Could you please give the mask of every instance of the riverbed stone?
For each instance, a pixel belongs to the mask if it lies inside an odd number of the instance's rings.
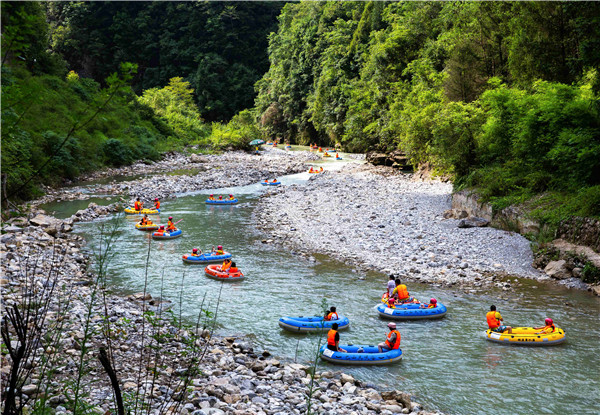
[[[544,269],[544,272],[550,277],[557,279],[565,279],[571,277],[571,273],[567,267],[565,260],[560,260],[554,261],[549,262]]]

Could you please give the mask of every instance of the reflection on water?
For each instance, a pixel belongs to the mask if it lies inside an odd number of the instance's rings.
[[[476,295],[419,284],[409,284],[410,293],[425,301],[433,296],[448,307],[448,315],[441,320],[399,322],[404,358],[399,364],[386,367],[344,367],[346,371],[362,380],[410,392],[429,407],[456,414],[596,413],[597,395],[600,385],[598,347],[600,336],[598,325],[599,300],[587,293],[526,281],[522,289],[510,294],[494,290]],[[203,266],[182,264],[181,256],[196,246],[204,250],[220,244],[234,254],[234,260],[248,278],[243,282],[222,285],[219,314],[223,334],[248,335],[256,344],[282,357],[308,362],[314,356],[318,335],[299,335],[282,331],[277,324],[279,316],[320,314],[323,299],[351,319],[351,329],[341,333],[341,343],[380,343],[387,333],[386,324],[373,310],[385,288],[387,277],[379,274],[359,275],[343,264],[318,258],[318,262],[309,262],[289,251],[261,243],[262,236],[252,228],[251,214],[257,195],[265,190],[258,184],[238,188],[218,189],[223,194],[234,193],[241,202],[235,206],[205,206],[204,200],[211,191],[197,192],[163,204],[164,214],[182,220],[183,236],[175,241],[151,241],[148,289],[152,295],[178,300],[183,277],[183,314],[190,319],[195,318],[205,293],[210,307],[215,307],[222,283],[204,277]],[[508,325],[541,325],[547,315],[566,330],[568,341],[562,345],[546,348],[529,348],[500,345],[484,341],[485,316],[490,304],[496,304]],[[120,218],[123,229],[110,269],[112,286],[117,291],[134,292],[143,290],[145,263],[149,234],[134,230],[135,218]],[[95,223],[81,226],[92,247],[97,242],[99,225]],[[305,183],[308,173],[281,178],[284,184]],[[321,362],[320,369],[338,369]],[[178,301],[173,301],[178,313]]]

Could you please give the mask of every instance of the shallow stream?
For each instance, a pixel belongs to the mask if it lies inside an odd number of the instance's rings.
[[[448,315],[441,320],[398,323],[402,338],[403,360],[398,364],[386,367],[344,367],[344,371],[364,381],[409,392],[429,408],[455,414],[597,413],[600,384],[600,329],[598,323],[600,300],[586,292],[577,291],[529,280],[521,280],[522,286],[511,292],[494,289],[478,294],[466,294],[461,291],[418,284],[408,284],[411,294],[426,301],[433,296],[448,307]],[[269,190],[258,184],[183,195],[174,200],[163,201],[162,223],[171,214],[184,232],[183,237],[170,241],[151,241],[147,291],[156,297],[161,295],[173,301],[173,310],[179,314],[179,297],[181,293],[183,315],[193,320],[206,293],[205,307],[214,310],[221,292],[217,319],[222,327],[220,335],[249,335],[256,348],[265,348],[277,356],[305,363],[314,359],[319,335],[296,335],[282,331],[277,324],[279,316],[321,314],[323,300],[328,305],[336,305],[339,313],[350,317],[351,329],[341,332],[341,343],[362,343],[375,344],[384,340],[387,330],[385,321],[379,319],[373,308],[379,302],[387,280],[386,275],[358,273],[346,265],[317,256],[314,261],[272,245],[262,243],[263,237],[252,224],[252,212],[260,194]],[[142,291],[144,287],[146,257],[150,235],[136,230],[134,217],[120,217],[120,236],[114,246],[116,254],[112,260],[110,284],[115,292],[129,293]],[[509,325],[542,325],[545,317],[552,317],[558,325],[566,330],[568,341],[556,347],[532,348],[500,345],[488,342],[482,336],[485,326],[485,312],[495,303]],[[226,284],[206,278],[202,266],[182,264],[181,256],[196,247],[206,250],[220,244],[234,254],[234,260],[247,277],[244,281]],[[204,205],[208,193],[234,194],[241,200],[237,206],[216,207]],[[98,246],[101,221],[76,226],[86,237],[90,249]],[[309,174],[303,173],[280,178],[283,184],[316,185],[307,181]],[[320,361],[319,370],[339,370],[334,366]],[[74,202],[61,202],[64,208]]]

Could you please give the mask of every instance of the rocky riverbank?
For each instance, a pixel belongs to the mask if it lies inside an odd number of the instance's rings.
[[[0,242],[2,313],[10,338],[2,350],[1,388],[4,392],[10,380],[11,366],[24,343],[31,352],[21,362],[24,383],[17,385],[17,403],[30,407],[44,401],[54,414],[73,414],[73,399],[77,389],[80,401],[95,414],[116,413],[109,375],[99,361],[100,351],[106,348],[127,408],[148,406],[151,414],[176,413],[197,415],[296,414],[306,413],[309,401],[310,368],[306,365],[276,360],[268,351],[256,351],[243,339],[211,336],[211,319],[202,318],[199,325],[189,327],[181,326],[169,317],[170,300],[154,298],[150,293],[140,293],[126,297],[115,295],[102,289],[102,281],[85,251],[85,240],[71,232],[76,220],[59,220],[34,209],[27,217],[15,218],[4,225]],[[341,372],[323,372],[316,375],[314,389],[310,399],[312,412],[322,414],[430,414],[400,391],[380,391]],[[258,181],[269,174],[279,175],[304,169],[303,162],[311,158],[306,155],[290,156],[275,153],[259,160],[263,165],[253,166],[257,159],[243,154],[224,155],[222,159],[209,155],[210,165],[205,174],[185,178],[174,176],[151,196],[167,197],[179,189],[233,186]],[[130,189],[149,189],[153,177],[129,183],[102,185],[114,194],[136,195]],[[24,325],[30,328],[25,337],[18,339],[6,312],[30,310]],[[90,220],[111,213],[111,209],[92,205],[75,216],[81,220]],[[68,190],[51,195],[57,200],[72,192]],[[75,388],[79,373],[81,388]],[[104,247],[93,247],[96,254]]]
[[[93,195],[119,195],[132,204],[137,196],[149,207],[155,198],[163,199],[174,198],[176,194],[207,189],[245,185],[258,182],[267,178],[275,178],[283,175],[301,172],[308,169],[307,162],[319,160],[319,155],[306,151],[291,152],[280,149],[268,147],[258,155],[238,151],[217,155],[206,155],[173,153],[166,156],[159,162],[148,164],[140,163],[118,169],[107,169],[82,178],[79,185],[57,189],[46,189],[47,195],[31,203],[35,206],[53,201],[72,200],[87,200]],[[92,183],[100,178],[114,177],[112,181],[104,184]],[[132,178],[132,180],[120,181],[120,178]],[[145,176],[137,178],[138,174]]]
[[[307,253],[323,253],[364,270],[374,270],[389,274],[396,274],[410,280],[453,285],[481,286],[494,284],[509,290],[512,282],[503,280],[503,276],[516,276],[540,279],[549,279],[531,266],[533,258],[528,240],[518,234],[487,227],[458,228],[459,220],[444,219],[444,213],[450,206],[451,184],[434,181],[419,181],[388,167],[365,165],[349,165],[340,171],[323,173],[312,178],[306,186],[288,186],[264,197],[256,210],[256,219],[259,227],[269,233],[275,242],[291,246],[295,250]]]

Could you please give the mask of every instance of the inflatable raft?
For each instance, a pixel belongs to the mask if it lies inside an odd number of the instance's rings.
[[[230,199],[224,200],[226,199],[220,200],[212,200],[208,199],[204,202],[207,204],[212,205],[230,205],[237,204],[239,199],[235,198],[232,200],[228,200]]]
[[[160,213],[160,209],[149,209],[135,210],[134,208],[128,207],[124,209],[124,212],[128,214],[156,214]]]
[[[327,153],[326,153],[322,156],[325,158],[331,157],[333,156]]]
[[[356,365],[379,365],[390,364],[401,360],[402,356],[402,350],[400,349],[391,350],[381,353],[378,352],[378,347],[371,345],[341,345],[340,343],[339,347],[347,351],[346,353],[342,352],[335,352],[327,349],[326,345],[322,346],[320,350],[320,357],[329,362],[341,364]],[[357,350],[362,349],[360,353]]]
[[[219,263],[227,259],[232,257],[232,253],[225,252],[224,254],[218,255],[214,253],[204,253],[200,255],[195,256],[190,254],[186,254],[181,257],[184,263],[192,264],[196,264]]]
[[[444,317],[448,309],[444,305],[439,302],[435,308],[419,308],[423,303],[408,303],[406,304],[401,304],[394,306],[397,308],[391,308],[384,304],[379,304],[376,308],[380,316],[388,319],[401,320],[432,319]]]
[[[507,344],[529,346],[547,346],[560,344],[566,340],[564,330],[558,327],[552,333],[540,334],[535,334],[541,331],[530,327],[513,327],[511,335],[507,332],[502,333],[494,332],[488,329],[485,333],[487,340],[498,343]]]
[[[179,229],[176,230],[171,232],[164,231],[166,232],[155,232],[152,234],[152,238],[155,239],[159,240],[174,239],[179,237],[182,235],[182,231]]]
[[[340,157],[336,157],[336,160],[341,160],[344,158]]]
[[[317,170],[311,171],[309,169],[308,173],[313,174],[317,174],[322,173],[326,170],[321,171]]]
[[[152,223],[153,224],[149,224],[141,225],[140,223],[136,223],[135,228],[142,231],[153,231],[158,229],[160,227],[156,224]]]
[[[319,331],[331,329],[332,323],[337,323],[339,330],[345,329],[349,327],[350,323],[348,317],[339,316],[339,320],[333,320],[327,321],[322,318],[324,317],[314,316],[307,317],[301,316],[297,317],[283,317],[279,319],[279,326],[284,329],[289,331],[302,333]]]
[[[277,186],[281,185],[281,183],[280,181],[272,182],[264,182],[264,181],[260,183],[264,186]]]
[[[221,272],[221,265],[208,265],[205,269],[205,274],[210,278],[225,281],[237,281],[242,280],[246,277],[244,275],[241,271],[235,272]]]

